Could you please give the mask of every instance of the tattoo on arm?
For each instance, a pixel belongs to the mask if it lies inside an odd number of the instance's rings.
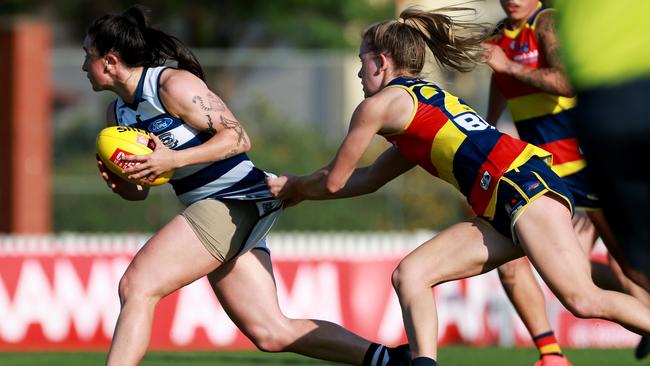
[[[236,155],[240,154],[239,153],[237,149],[233,149],[224,156],[224,160]]]
[[[205,99],[202,96],[196,95],[192,98],[192,102],[198,105],[199,108],[205,112],[224,112],[226,109],[225,105],[221,99],[216,95],[210,92],[207,95]],[[207,118],[207,125],[208,127],[204,130],[211,135],[215,135],[217,131],[214,126],[214,123],[210,114],[204,114]]]
[[[211,116],[208,114],[206,114],[206,116],[208,120],[207,125],[208,123],[208,127],[205,131],[210,134],[213,135],[214,135],[218,132],[217,131],[213,126],[213,122]]]
[[[541,15],[536,28],[536,34],[541,46],[540,51],[543,51],[549,66],[530,71],[521,75],[520,80],[528,84],[555,94],[571,93],[571,87],[564,73],[564,68],[560,57],[554,18],[552,13],[546,13]]]
[[[225,111],[226,109],[224,104],[222,100],[216,95],[210,92],[207,96],[207,102],[202,97],[197,95],[192,98],[192,102],[198,105],[202,110],[207,111]]]
[[[562,63],[560,57],[554,18],[550,14],[539,21],[539,26],[537,33],[538,38],[540,39],[545,50],[545,55],[549,64],[553,67],[562,68]]]
[[[203,112],[225,112],[227,109],[222,100],[216,95],[210,92],[205,99],[202,96],[196,95],[192,98],[192,102],[198,106]],[[220,123],[224,128],[235,130],[234,131],[238,134],[237,147],[248,144],[247,136],[242,127],[238,121],[229,119],[224,117],[223,113],[219,113]],[[204,131],[214,136],[218,131],[215,127],[215,123],[212,118],[213,113],[205,113],[207,120],[207,127]],[[225,155],[224,159],[239,154],[239,149],[233,149]]]
[[[220,116],[221,122],[221,126],[222,124],[225,128],[232,129],[238,134],[238,140],[237,145],[241,147],[242,143],[246,144],[248,143],[245,132],[239,122],[235,120],[231,120],[226,118],[222,115]]]
[[[544,88],[546,83],[544,81],[551,75],[555,73],[555,70],[550,69],[546,68],[547,69],[537,69],[533,71],[528,70],[528,72],[521,74],[518,78],[525,83],[543,90],[548,88]]]

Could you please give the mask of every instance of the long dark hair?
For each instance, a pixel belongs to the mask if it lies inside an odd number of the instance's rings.
[[[203,69],[193,53],[177,38],[149,26],[144,9],[140,7],[131,7],[119,15],[107,14],[95,20],[88,29],[87,34],[91,39],[92,44],[99,56],[103,56],[110,51],[117,53],[125,64],[130,67],[141,66],[151,67],[164,65],[169,59],[174,60],[178,63],[178,68],[186,70],[205,81]]]
[[[396,68],[416,75],[420,73],[425,63],[425,48],[429,48],[440,65],[462,71],[469,71],[477,64],[483,61],[484,57],[481,44],[490,35],[490,25],[483,23],[461,21],[448,14],[454,12],[466,12],[475,10],[467,7],[451,6],[429,11],[425,11],[414,7],[408,8],[401,12],[398,20],[390,20],[377,23],[370,26],[362,33],[362,39],[372,52],[386,52],[390,54],[395,63]]]

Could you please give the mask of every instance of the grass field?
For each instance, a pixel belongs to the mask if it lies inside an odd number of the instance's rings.
[[[288,365],[292,366],[309,365],[335,365],[332,363],[324,362],[288,353],[274,354],[267,354],[255,351],[238,351],[222,352],[150,352],[141,365],[146,366],[239,366]],[[442,366],[532,366],[537,356],[537,352],[533,349],[447,347],[440,350],[439,361]],[[103,365],[105,354],[97,352],[76,353],[0,353],[0,365],[7,366],[59,366]],[[640,366],[650,365],[650,359],[643,362],[636,361],[630,349],[570,349],[565,351],[575,366],[587,365],[594,366]]]

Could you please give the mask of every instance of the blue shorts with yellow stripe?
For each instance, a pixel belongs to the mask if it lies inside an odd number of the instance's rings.
[[[589,181],[587,171],[588,167],[587,167],[573,174],[562,177],[562,180],[568,188],[572,195],[575,203],[576,209],[585,210],[592,210],[601,208],[601,204],[597,195],[592,188],[592,186]]]
[[[505,173],[500,180],[497,189],[495,213],[493,218],[486,221],[501,234],[512,239],[516,244],[517,240],[514,230],[514,226],[518,218],[525,210],[528,204],[537,198],[547,193],[552,192],[566,201],[572,213],[574,205],[573,198],[568,188],[558,176],[540,158],[534,157],[521,166]]]

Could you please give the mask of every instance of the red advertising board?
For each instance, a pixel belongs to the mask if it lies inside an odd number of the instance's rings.
[[[30,245],[0,242],[0,350],[100,350],[108,347],[119,308],[117,289],[118,283],[136,248],[132,245],[125,245],[123,237],[101,241],[84,237],[74,239],[74,245],[61,245],[61,239],[43,239]],[[403,253],[372,249],[332,252],[313,250],[298,254],[285,249],[273,253],[274,267],[281,308],[288,316],[326,319],[337,323],[369,339],[388,344],[398,344],[406,341],[398,302],[390,283],[390,276]],[[441,344],[459,343],[481,345],[530,345],[530,339],[504,294],[496,274],[489,273],[472,278],[448,283],[434,288],[438,309]],[[151,349],[242,349],[254,348],[229,319],[212,292],[207,280],[202,279],[185,287],[162,300],[156,311],[151,342]],[[573,347],[633,347],[638,340],[637,336],[610,322],[576,319],[544,288],[547,294],[549,315],[561,344]]]

